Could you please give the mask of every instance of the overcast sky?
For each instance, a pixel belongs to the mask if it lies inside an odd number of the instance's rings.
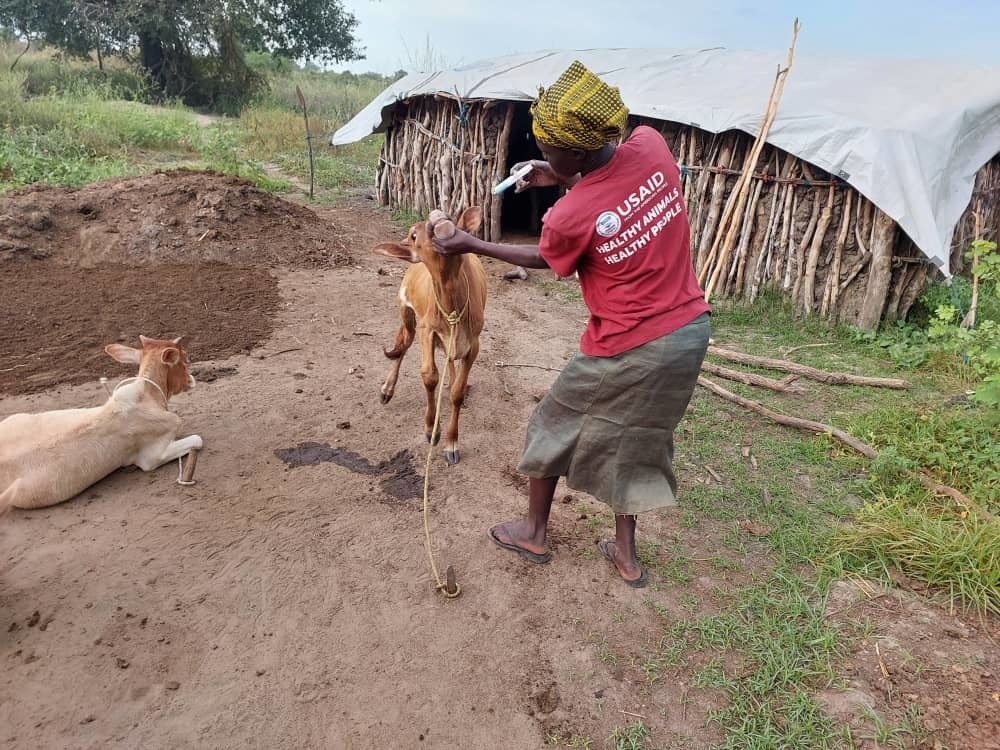
[[[665,48],[715,47],[784,51],[790,40],[792,21],[797,14],[803,24],[796,49],[801,54],[938,59],[1000,66],[1000,53],[994,40],[1000,25],[1000,0],[751,0],[644,0],[595,2],[586,0],[343,0],[344,6],[360,20],[356,33],[367,59],[333,68],[386,73],[423,66],[431,56],[434,66],[453,66],[507,54],[554,48],[660,47]]]

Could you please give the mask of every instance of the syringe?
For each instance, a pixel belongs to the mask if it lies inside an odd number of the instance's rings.
[[[492,191],[494,195],[498,195],[513,185],[519,180],[526,176],[533,168],[532,164],[529,163],[512,174],[507,178],[495,186]]]

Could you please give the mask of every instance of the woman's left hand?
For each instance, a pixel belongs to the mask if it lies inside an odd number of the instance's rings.
[[[474,246],[475,238],[471,235],[464,231],[456,228],[454,233],[451,237],[445,238],[440,238],[432,235],[432,238],[435,250],[438,254],[448,256],[459,255],[475,251]]]

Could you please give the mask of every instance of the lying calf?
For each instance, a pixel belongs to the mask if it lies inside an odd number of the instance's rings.
[[[138,376],[122,380],[103,406],[91,408],[69,409],[31,414],[15,414],[0,422],[0,512],[10,506],[21,508],[42,508],[68,500],[119,468],[133,464],[147,472],[203,447],[202,438],[196,435],[175,439],[182,419],[168,410],[168,399],[193,387],[195,383],[187,368],[186,355],[179,338],[171,341],[150,339],[140,336],[142,350],[111,343],[104,350],[117,361],[139,366]]]

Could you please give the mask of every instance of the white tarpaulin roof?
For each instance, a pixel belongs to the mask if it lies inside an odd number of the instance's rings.
[[[1000,69],[933,62],[824,58],[796,55],[767,142],[841,177],[890,216],[944,273],[948,276],[952,232],[971,199],[976,172],[1000,150]],[[784,64],[785,52],[767,53],[713,49],[707,50],[597,49],[550,51],[502,57],[432,74],[411,74],[393,84],[332,137],[332,145],[351,143],[386,128],[390,109],[398,100],[442,92],[468,99],[535,100],[539,86],[551,85],[575,58],[620,90],[631,114],[691,125],[717,134],[734,128],[756,136],[779,63]]]

